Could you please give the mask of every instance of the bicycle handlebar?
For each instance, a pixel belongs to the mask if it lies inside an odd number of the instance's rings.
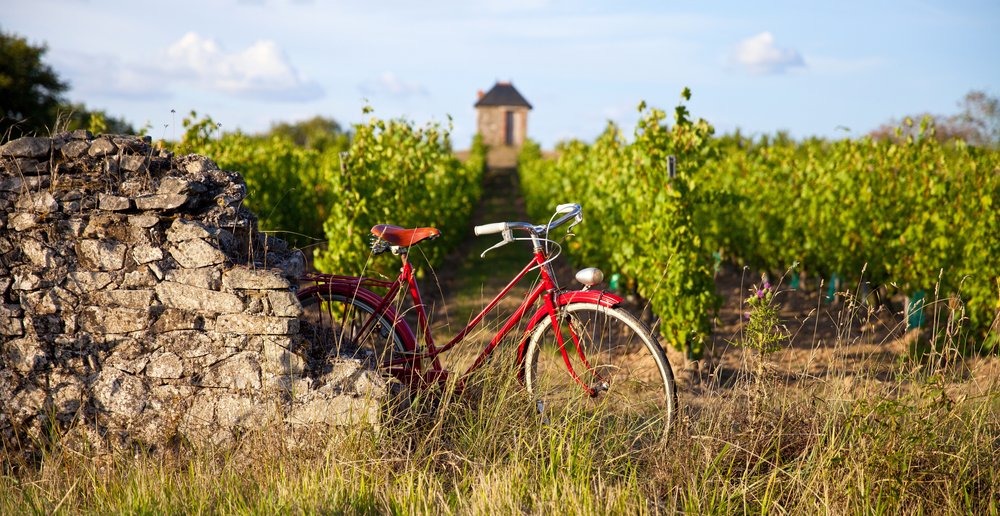
[[[508,230],[508,223],[504,222],[497,223],[493,223],[477,226],[475,226],[474,231],[477,236],[493,234]]]
[[[578,222],[582,220],[582,207],[578,204],[572,203],[558,205],[556,209],[556,213],[566,213],[562,217],[547,225],[535,225],[524,222],[501,222],[475,226],[474,231],[477,236],[499,233],[516,229],[529,231],[537,235],[543,234],[564,224],[572,219],[579,219]]]

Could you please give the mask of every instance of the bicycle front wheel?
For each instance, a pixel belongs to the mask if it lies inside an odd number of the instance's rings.
[[[664,435],[674,418],[677,404],[675,380],[665,353],[655,337],[645,325],[622,309],[594,304],[574,303],[561,308],[559,327],[566,354],[577,378],[570,374],[549,317],[532,333],[525,356],[524,369],[525,384],[543,413],[574,412],[582,411],[596,415],[608,415],[625,421],[633,431],[646,435]]]
[[[343,356],[354,357],[370,361],[374,367],[383,368],[407,351],[403,340],[395,329],[392,323],[384,314],[379,314],[366,330],[365,326],[376,309],[357,297],[331,292],[315,292],[300,299],[303,309],[300,332],[306,339],[312,341],[319,352],[327,355],[323,359],[333,356]]]

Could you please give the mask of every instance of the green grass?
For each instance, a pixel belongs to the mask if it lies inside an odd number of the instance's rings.
[[[530,408],[532,403],[507,371],[511,364],[494,364],[462,396],[436,392],[417,399],[411,408],[388,419],[381,429],[360,428],[290,436],[279,427],[263,428],[229,449],[186,449],[168,456],[145,456],[123,451],[107,455],[83,454],[56,443],[37,465],[8,462],[0,483],[0,513],[218,513],[330,512],[453,513],[563,512],[584,514],[677,512],[710,513],[947,513],[996,514],[1000,490],[1000,394],[995,381],[982,392],[935,376],[907,384],[882,385],[876,382],[831,382],[810,390],[757,380],[728,389],[711,389],[687,400],[687,409],[666,442],[633,444],[628,426],[600,414],[542,420]]]

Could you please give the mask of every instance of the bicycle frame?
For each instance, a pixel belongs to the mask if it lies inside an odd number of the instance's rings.
[[[585,385],[573,369],[560,328],[558,307],[577,302],[600,304],[611,307],[621,302],[622,297],[603,291],[585,290],[561,291],[557,287],[542,247],[536,246],[531,260],[462,330],[443,346],[437,347],[431,334],[427,315],[415,277],[413,268],[404,252],[400,275],[392,282],[362,277],[314,274],[302,278],[307,281],[313,281],[315,285],[302,290],[298,296],[304,297],[320,291],[336,292],[360,298],[376,308],[361,328],[362,335],[370,330],[379,316],[387,316],[408,350],[412,350],[384,365],[388,372],[403,383],[413,387],[423,387],[446,382],[451,373],[442,367],[439,356],[462,342],[529,272],[538,267],[540,280],[492,338],[469,368],[459,377],[459,385],[485,362],[502,340],[510,334],[541,297],[543,303],[530,318],[518,345],[517,360],[521,364],[528,339],[537,325],[546,317],[550,318],[562,356],[570,374],[589,394],[594,395],[592,387]],[[405,285],[417,315],[418,333],[422,335],[425,346],[421,349],[407,322],[391,307]],[[583,364],[593,372],[575,333],[571,331],[572,341]],[[367,286],[389,289],[383,297],[369,290]],[[426,360],[432,362],[428,371],[421,371],[421,364]]]

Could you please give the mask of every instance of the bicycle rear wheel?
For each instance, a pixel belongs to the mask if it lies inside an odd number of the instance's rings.
[[[560,329],[567,355],[580,381],[573,378],[566,365],[549,318],[532,333],[525,356],[524,377],[527,389],[535,398],[543,413],[556,414],[562,411],[606,415],[625,421],[631,431],[644,435],[664,435],[675,417],[677,403],[675,381],[671,367],[662,348],[647,327],[630,314],[620,309],[593,304],[575,303],[561,308]],[[592,397],[584,386],[593,388],[596,392]]]
[[[314,292],[300,299],[303,309],[303,314],[300,319],[300,334],[313,343],[316,349],[326,356],[316,357],[323,359],[333,356],[354,357],[368,361],[375,367],[383,368],[407,351],[404,341],[395,330],[391,321],[381,313],[365,331],[364,326],[376,309],[359,298],[343,294],[330,292]]]

